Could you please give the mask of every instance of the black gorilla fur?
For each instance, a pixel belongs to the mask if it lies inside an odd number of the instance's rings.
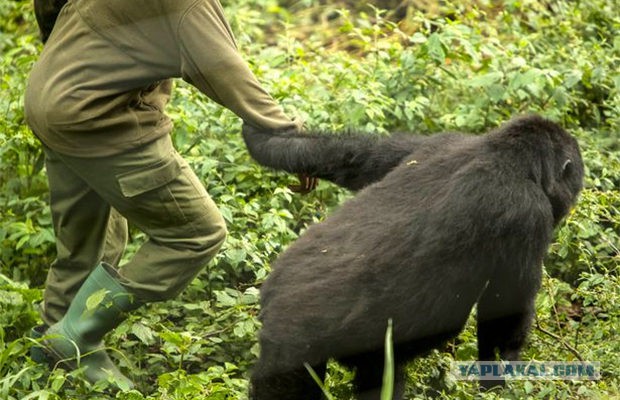
[[[365,188],[324,221],[311,227],[275,261],[271,274],[261,288],[261,354],[251,377],[251,397],[256,400],[278,400],[320,399],[322,393],[303,366],[306,362],[321,375],[330,357],[356,369],[356,388],[361,399],[379,399],[382,374],[384,337],[388,319],[392,318],[396,365],[398,373],[395,398],[402,398],[405,362],[438,346],[459,333],[477,302],[479,360],[496,360],[496,349],[502,360],[517,360],[534,315],[534,299],[540,285],[542,260],[552,239],[554,226],[568,213],[582,187],[583,166],[577,142],[558,125],[535,115],[517,118],[485,136],[442,134],[434,136],[398,135],[382,139],[360,135],[343,136],[263,132],[244,126],[244,138],[253,157],[263,165],[323,178],[352,189]]]
[[[49,37],[52,31],[57,18],[61,10],[67,2],[67,0],[34,0],[34,9],[36,18],[40,31],[42,41],[45,43]]]

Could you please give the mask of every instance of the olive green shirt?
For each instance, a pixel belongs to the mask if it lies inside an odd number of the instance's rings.
[[[231,110],[252,127],[278,130],[299,129],[298,124],[286,116],[280,107],[261,87],[238,52],[233,36],[218,0],[71,0],[62,10],[50,37],[31,73],[25,97],[26,118],[34,133],[52,150],[73,156],[94,157],[114,155],[150,142],[171,131],[172,123],[164,113],[164,108],[169,99],[171,88],[170,78],[181,77],[217,102]]]

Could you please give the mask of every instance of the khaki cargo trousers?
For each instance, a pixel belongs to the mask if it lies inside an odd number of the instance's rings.
[[[147,235],[148,239],[128,262],[119,267],[120,282],[140,300],[145,302],[165,300],[177,296],[213,257],[221,246],[226,236],[225,222],[201,183],[188,165],[174,149],[168,134],[153,142],[136,149],[115,156],[95,158],[82,158],[64,155],[44,147],[50,191],[50,202],[57,245],[57,259],[50,265],[44,296],[42,318],[49,325],[56,323],[65,313],[73,297],[92,270],[103,260],[117,267],[127,241],[127,220]]]

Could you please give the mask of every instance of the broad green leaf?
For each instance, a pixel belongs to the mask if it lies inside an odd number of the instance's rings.
[[[105,299],[108,292],[106,289],[100,289],[89,296],[86,301],[86,308],[88,311],[92,311],[98,307]]]

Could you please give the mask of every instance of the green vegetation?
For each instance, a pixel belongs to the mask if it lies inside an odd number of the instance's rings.
[[[445,130],[484,131],[521,112],[539,112],[562,123],[580,139],[587,169],[587,183],[578,205],[558,233],[545,264],[546,274],[537,304],[538,316],[523,358],[527,359],[600,361],[602,370],[601,381],[515,381],[502,392],[479,394],[476,384],[452,381],[447,371],[451,360],[473,360],[476,356],[475,325],[470,322],[464,332],[446,348],[411,363],[408,395],[412,398],[474,399],[604,399],[620,397],[620,63],[620,7],[616,0],[568,1],[517,0],[461,2],[420,12],[409,6],[406,17],[397,23],[386,13],[359,3],[350,11],[326,1],[223,0],[241,48],[259,78],[290,114],[305,119],[308,127],[335,130],[358,130],[380,134],[400,130],[424,133]],[[121,399],[125,400],[246,399],[248,369],[256,356],[258,288],[269,272],[269,263],[310,223],[320,220],[350,194],[323,181],[317,191],[302,197],[287,190],[294,177],[263,169],[251,161],[240,137],[240,120],[179,81],[169,112],[175,121],[174,142],[201,178],[226,218],[231,233],[223,251],[178,299],[142,308],[107,339],[111,352],[139,383],[138,390],[111,395],[97,387],[90,387],[72,373],[34,363],[26,356],[33,341],[23,336],[38,320],[36,309],[54,249],[41,148],[23,121],[22,100],[27,75],[40,50],[30,0],[0,0],[0,311],[0,399]],[[325,385],[334,399],[350,399],[351,372],[332,364]],[[130,256],[143,238],[135,231],[126,255]]]

